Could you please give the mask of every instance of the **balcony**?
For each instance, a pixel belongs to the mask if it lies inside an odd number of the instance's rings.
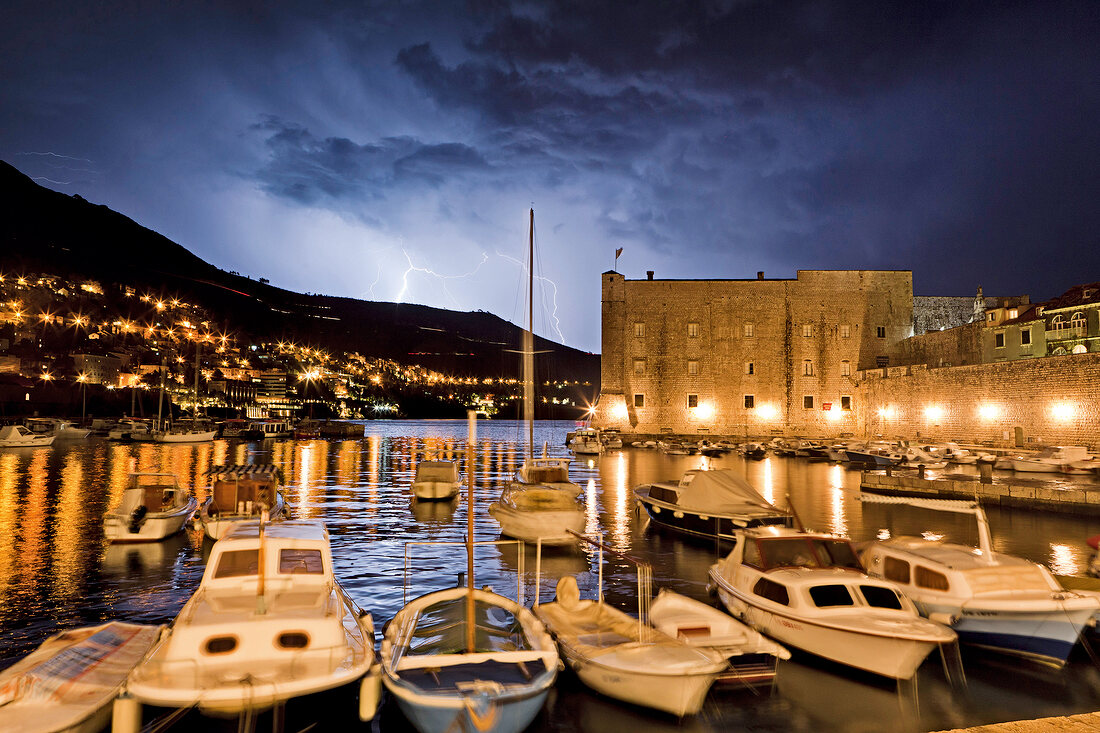
[[[1085,337],[1087,329],[1084,324],[1079,326],[1072,326],[1044,331],[1047,342],[1061,340],[1076,339]]]

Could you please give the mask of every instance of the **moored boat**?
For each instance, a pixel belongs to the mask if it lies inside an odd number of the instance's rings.
[[[161,540],[178,532],[194,514],[197,508],[197,502],[190,492],[180,487],[176,475],[167,473],[133,473],[130,477],[119,504],[107,512],[104,518],[104,534],[110,542],[145,542]]]
[[[730,554],[710,568],[710,579],[724,605],[739,619],[782,643],[846,665],[891,678],[910,679],[931,651],[956,639],[955,633],[945,626],[920,617],[914,605],[891,583],[866,575],[848,539],[775,527],[745,529]]]
[[[488,507],[489,514],[500,524],[502,534],[528,542],[540,542],[547,545],[560,544],[572,544],[576,538],[569,531],[582,532],[585,525],[585,511],[579,497],[549,486],[513,483],[503,490],[500,498]]]
[[[457,465],[454,461],[436,460],[426,460],[418,462],[411,490],[417,499],[425,501],[439,501],[452,499],[459,493],[461,482]]]
[[[34,651],[0,673],[0,729],[8,733],[95,733],[103,729],[111,719],[113,702],[126,682],[127,676],[156,642],[164,627],[115,622],[96,626],[66,630],[50,637]]]
[[[639,486],[634,489],[636,500],[649,514],[652,520],[659,525],[692,535],[733,540],[738,529],[763,525],[776,525],[789,526],[793,520],[791,514],[774,506],[766,500],[739,474],[732,470],[711,470],[693,469],[685,472],[678,482],[658,482]]]
[[[209,495],[199,510],[199,518],[208,537],[217,541],[235,523],[260,518],[265,511],[270,521],[282,519],[285,509],[285,501],[281,488],[282,470],[271,464],[245,464],[241,465],[225,465],[212,468],[207,474],[212,479],[212,487]]]
[[[379,694],[379,670],[375,663],[373,619],[349,597],[334,577],[328,533],[323,523],[311,519],[268,524],[253,521],[238,523],[215,544],[198,590],[181,610],[164,639],[131,674],[127,690],[140,704],[181,709],[194,706],[209,714],[228,715],[256,712],[298,697],[359,683],[361,718],[372,718]]]
[[[37,435],[22,425],[9,425],[0,427],[0,448],[13,447],[40,447],[49,446],[56,440],[54,435]]]

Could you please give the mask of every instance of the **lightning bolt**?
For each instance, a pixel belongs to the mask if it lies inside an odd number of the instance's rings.
[[[375,300],[376,298],[374,291],[374,287],[379,281],[381,277],[382,264],[379,262],[375,281],[369,286],[369,293],[371,300]]]
[[[73,182],[69,181],[57,181],[44,176],[32,176],[32,180],[42,181],[46,181],[58,185],[69,185]]]
[[[414,265],[408,252],[402,247],[402,251],[409,265],[402,275],[402,286],[395,301],[400,303],[408,289],[408,275],[413,272],[421,272],[439,279],[443,282],[443,291],[456,307],[458,302],[447,288],[447,280],[460,279],[466,278],[476,274],[489,258],[486,253],[482,251],[482,259],[474,269],[467,273],[459,275],[442,275],[430,269]]]
[[[565,343],[565,338],[560,328],[560,321],[557,314],[558,310],[557,298],[558,288],[555,282],[543,276],[535,275],[534,279],[549,285],[551,289],[552,310],[549,317],[551,321],[551,326],[558,336],[560,343]],[[496,255],[517,265],[526,273],[527,271],[527,264],[509,255],[496,251]]]
[[[16,155],[27,156],[34,156],[53,157],[76,161],[85,162],[90,164],[92,161],[88,159],[63,155],[48,151],[42,152],[37,152],[30,151],[26,152],[22,152],[16,153]]]

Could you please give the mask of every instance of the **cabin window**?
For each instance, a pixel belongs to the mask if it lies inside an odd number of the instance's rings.
[[[883,575],[886,580],[903,584],[910,584],[910,566],[908,562],[886,555],[885,559]]]
[[[316,549],[281,549],[280,556],[279,572],[294,574],[323,574],[324,570],[321,551]]]
[[[900,610],[903,608],[901,600],[897,593],[893,589],[880,586],[870,585],[862,585],[858,587],[868,605],[873,607]]]
[[[753,591],[756,595],[782,605],[790,605],[789,595],[786,587],[780,584],[765,578],[760,578],[754,586]]]
[[[811,545],[803,538],[791,538],[789,539],[769,539],[762,547],[767,568],[799,566],[797,567],[818,567],[819,563],[815,557]]]
[[[749,338],[754,337],[754,323],[750,322],[745,322],[743,326],[743,333],[744,337]]]
[[[850,324],[840,324],[840,338],[850,338]]]
[[[863,568],[854,550],[849,542],[845,540],[816,540],[812,543],[818,550],[825,565],[855,569],[862,572]]]
[[[915,570],[915,583],[918,587],[941,591],[945,591],[949,590],[949,585],[947,577],[943,574],[918,565]]]
[[[687,334],[689,338],[695,338],[699,336],[699,323],[695,322],[691,322],[687,324]]]
[[[754,541],[748,541],[745,546],[743,558],[743,563],[756,567],[762,567],[758,543]]]
[[[643,408],[645,400],[644,394],[634,394],[633,396],[634,408]]]
[[[213,578],[224,578],[257,575],[259,565],[259,553],[257,549],[237,550],[223,552],[220,557]]]
[[[238,645],[238,640],[236,636],[222,636],[209,638],[206,642],[203,647],[205,653],[213,655],[230,653],[236,649]]]
[[[886,326],[876,326],[876,337],[882,339],[886,338]]]
[[[808,592],[816,607],[852,606],[856,604],[847,586],[839,584],[825,585],[811,587]]]
[[[744,409],[754,409],[755,405],[755,400],[754,395],[748,394],[744,396]]]
[[[276,644],[279,648],[288,649],[305,649],[309,644],[309,635],[304,632],[283,632],[276,639]]]
[[[699,371],[699,362],[696,360],[687,360],[687,371],[688,375],[698,375]]]
[[[645,322],[635,322],[633,326],[634,337],[641,338],[645,337]]]

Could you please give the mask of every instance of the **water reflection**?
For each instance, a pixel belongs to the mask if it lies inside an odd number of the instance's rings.
[[[466,422],[460,421],[370,422],[362,439],[245,442],[225,441],[195,445],[116,444],[97,439],[44,449],[0,452],[0,660],[18,657],[58,626],[111,618],[168,622],[197,586],[209,547],[196,527],[162,544],[104,547],[101,526],[103,514],[120,497],[131,470],[173,472],[203,500],[209,488],[208,469],[222,463],[271,462],[282,467],[294,516],[322,518],[329,526],[337,573],[353,597],[383,623],[401,606],[406,568],[411,596],[454,583],[465,568],[466,501],[413,502],[409,487],[418,461],[437,457],[458,461],[466,472]],[[727,548],[650,528],[635,509],[632,489],[641,483],[677,480],[689,468],[708,467],[741,470],[771,503],[785,504],[788,493],[806,525],[866,541],[882,529],[897,535],[942,534],[947,541],[977,544],[974,518],[857,501],[860,472],[803,459],[677,456],[630,448],[591,460],[573,461],[570,477],[581,486],[587,506],[586,531],[601,532],[612,547],[652,564],[654,584],[705,600],[707,569]],[[898,730],[899,699],[893,689],[837,670],[799,663],[782,669],[776,692],[759,698],[744,690],[716,689],[700,717],[677,724],[590,694],[565,674],[553,711],[542,720],[546,729],[617,730],[632,726],[646,732],[674,726],[694,730],[879,730],[886,719]],[[949,727],[988,721],[1003,707],[1018,718],[1100,706],[1098,674],[1076,661],[1052,690],[1053,702],[1037,694],[1018,694],[985,659],[966,658],[972,693],[962,700],[944,685],[935,663],[921,668],[919,727]],[[1058,573],[1081,573],[1091,556],[1084,539],[1096,533],[1094,521],[1071,516],[988,508],[996,549],[1050,564]],[[485,511],[522,460],[525,438],[513,423],[482,423],[478,427],[474,525],[477,540],[497,539],[500,528]],[[521,565],[523,593],[530,604],[535,594],[535,551],[528,546],[520,557],[514,546],[478,546],[476,580],[514,597]],[[538,594],[551,598],[557,578],[576,574],[586,597],[597,593],[596,551],[587,547],[549,550],[543,557]],[[632,613],[638,608],[635,566],[609,556],[602,567],[607,601]],[[565,455],[561,441],[571,423],[538,423],[535,444],[549,443],[551,455]],[[451,541],[451,546],[414,545],[406,561],[406,542]]]

